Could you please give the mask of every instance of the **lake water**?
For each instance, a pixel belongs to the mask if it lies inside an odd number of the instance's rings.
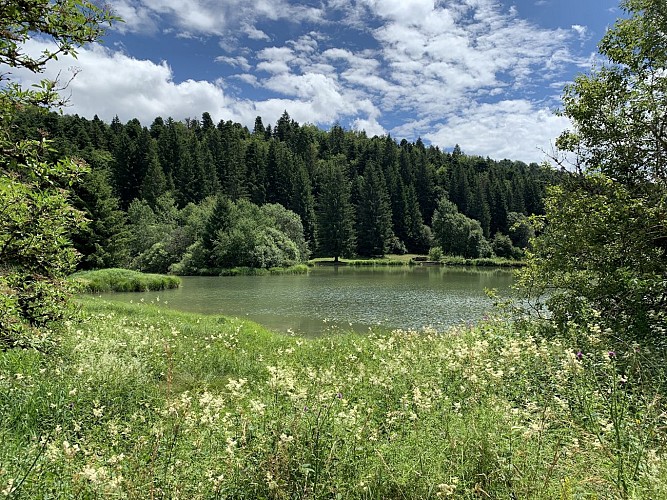
[[[162,292],[102,294],[104,298],[113,300],[154,302],[172,308],[185,311],[241,317],[250,319],[277,331],[311,335],[339,329],[363,332],[376,325],[390,328],[419,329],[429,326],[439,329],[458,323],[478,320],[492,309],[492,304],[483,291],[490,287],[507,294],[513,281],[513,273],[505,270],[479,270],[426,266],[366,268],[325,266],[312,268],[308,274],[297,275],[211,277],[183,277],[182,288]]]

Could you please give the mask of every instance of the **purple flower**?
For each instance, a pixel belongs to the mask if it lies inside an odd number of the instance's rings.
[[[308,406],[304,406],[303,411],[306,412],[309,410]]]
[[[608,354],[609,358],[612,359],[616,357],[616,353],[613,351],[609,351]]]
[[[339,392],[336,394],[336,398],[341,399],[343,398],[343,396],[341,392]]]
[[[583,358],[583,354],[582,351],[578,351],[576,354],[576,358],[579,360],[581,360]]]

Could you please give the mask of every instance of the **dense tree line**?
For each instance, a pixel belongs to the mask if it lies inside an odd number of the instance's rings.
[[[147,127],[134,118],[123,125],[117,118],[108,124],[95,117],[91,120],[77,116],[38,113],[27,109],[15,118],[12,131],[19,137],[50,137],[58,154],[82,158],[93,168],[76,191],[77,207],[87,213],[90,223],[74,240],[83,257],[80,267],[89,268],[126,264],[163,272],[185,255],[185,250],[158,265],[143,265],[149,261],[156,263],[156,255],[145,255],[147,238],[130,236],[149,221],[171,212],[170,229],[179,227],[178,238],[162,228],[162,250],[179,242],[180,247],[200,241],[207,217],[212,217],[212,198],[223,197],[234,205],[244,200],[254,205],[277,204],[298,215],[311,254],[334,257],[355,255],[368,256],[407,252],[426,253],[435,242],[448,252],[473,257],[497,254],[506,257],[517,256],[528,242],[515,236],[511,221],[527,215],[543,213],[544,188],[554,182],[557,173],[549,167],[507,160],[499,161],[463,154],[458,146],[450,153],[421,142],[396,141],[389,136],[367,138],[364,132],[348,131],[335,124],[328,132],[311,125],[299,125],[285,112],[274,126],[264,124],[258,116],[252,130],[227,120],[215,124],[208,113],[182,122],[158,117]],[[449,226],[440,224],[445,204],[458,213]],[[459,242],[462,232],[472,231],[478,244]],[[197,222],[184,221],[196,211],[202,219]],[[186,209],[189,215],[173,216]],[[144,212],[137,213],[139,201]]]

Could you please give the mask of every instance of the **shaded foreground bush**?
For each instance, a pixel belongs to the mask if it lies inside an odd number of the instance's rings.
[[[182,282],[178,277],[156,274],[148,274],[124,269],[114,268],[91,271],[84,271],[73,274],[70,279],[78,285],[81,291],[91,293],[114,292],[135,292],[158,291],[168,289],[178,288]]]
[[[0,493],[27,498],[138,498],[533,498],[665,498],[667,491],[665,451],[662,357],[643,345],[609,346],[595,322],[565,338],[546,340],[533,329],[500,322],[454,329],[448,332],[369,332],[368,336],[331,334],[314,340],[272,334],[254,323],[221,317],[187,315],[144,305],[112,305],[90,297],[84,301],[84,321],[68,325],[58,357],[21,349],[0,353]]]

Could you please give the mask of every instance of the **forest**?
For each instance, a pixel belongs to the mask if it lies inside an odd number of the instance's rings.
[[[457,145],[450,153],[421,142],[396,141],[389,136],[368,138],[364,132],[346,130],[336,124],[327,130],[293,121],[286,110],[274,126],[257,117],[253,130],[231,121],[213,122],[208,112],[199,119],[176,120],[158,117],[147,127],[134,118],[123,125],[117,117],[109,124],[100,120],[27,109],[13,118],[12,131],[16,137],[51,140],[54,161],[61,156],[81,158],[91,167],[82,182],[73,185],[73,202],[89,222],[73,239],[81,258],[79,268],[129,267],[146,272],[175,272],[183,274],[217,273],[219,269],[240,266],[265,268],[302,263],[310,257],[381,256],[385,254],[427,253],[431,247],[441,248],[445,254],[474,258],[485,257],[521,258],[532,234],[526,216],[544,213],[545,188],[557,181],[558,172],[548,166],[465,155]]]

